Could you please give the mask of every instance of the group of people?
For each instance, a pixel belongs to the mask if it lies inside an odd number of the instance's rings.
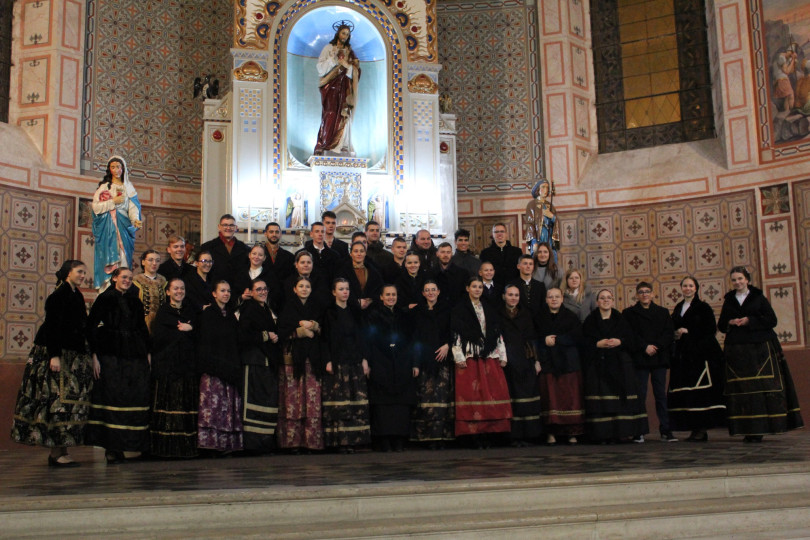
[[[236,220],[228,213],[219,219],[219,236],[201,246],[192,265],[187,262],[184,238],[169,237],[165,263],[154,249],[142,253],[140,274],[120,265],[110,273],[110,285],[97,297],[88,314],[81,291],[87,269],[80,260],[67,260],[56,274],[58,286],[46,301],[46,312],[24,373],[15,411],[12,437],[16,442],[49,447],[51,466],[76,466],[67,448],[83,444],[104,447],[107,463],[118,463],[144,454],[172,459],[244,451],[248,453],[334,451],[349,453],[367,446],[383,451],[402,451],[408,441],[436,450],[453,441],[482,449],[496,443],[643,442],[648,430],[645,393],[651,380],[662,441],[676,441],[674,430],[690,431],[688,441],[706,441],[708,429],[728,424],[730,433],[751,442],[803,425],[792,382],[775,333],[776,315],[744,267],[734,268],[718,325],[711,307],[700,299],[698,280],[687,276],[681,283],[683,299],[671,313],[653,302],[652,285],[643,281],[636,286],[637,302],[620,313],[608,288],[591,292],[580,269],[558,269],[551,245],[540,242],[530,256],[510,244],[503,223],[492,227],[492,244],[475,257],[469,250],[470,232],[461,229],[455,234],[456,252],[447,241],[435,246],[428,231],[418,231],[411,244],[397,236],[388,250],[380,238],[380,225],[371,220],[346,243],[334,236],[336,215],[326,211],[301,250],[294,254],[280,247],[281,229],[277,223],[267,224],[264,242],[249,247],[236,238]],[[715,338],[717,328],[726,335],[724,352]]]

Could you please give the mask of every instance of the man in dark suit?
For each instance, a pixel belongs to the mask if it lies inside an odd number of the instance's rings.
[[[491,245],[482,251],[480,255],[481,262],[491,262],[495,270],[495,276],[494,280],[503,284],[510,282],[518,278],[518,270],[517,265],[519,257],[524,253],[520,248],[512,246],[507,239],[507,229],[504,223],[496,223],[492,229],[492,241]]]
[[[208,251],[212,255],[214,262],[210,274],[212,284],[224,279],[230,284],[234,282],[237,271],[249,265],[248,257],[249,249],[245,243],[237,239],[235,235],[238,230],[234,216],[225,214],[220,217],[218,228],[219,232],[218,237],[201,244],[200,251]]]
[[[336,224],[336,214],[333,212],[328,210],[322,213],[322,221],[325,230],[324,239],[325,244],[339,255],[341,259],[349,259],[349,245],[335,236]]]
[[[267,256],[263,266],[267,269],[272,270],[277,277],[279,283],[284,282],[294,272],[294,255],[280,246],[281,232],[279,223],[271,222],[266,225],[264,232],[266,240],[264,245],[267,252]]]

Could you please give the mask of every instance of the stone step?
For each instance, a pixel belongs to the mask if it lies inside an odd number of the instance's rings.
[[[800,529],[810,522],[810,463],[685,470],[544,477],[524,477],[482,481],[404,482],[389,484],[208,491],[144,492],[98,496],[33,497],[0,499],[0,537],[74,537],[179,537],[220,538],[225,537],[340,538],[367,538],[418,535],[449,535],[454,538],[507,537],[566,537],[654,536],[661,538],[687,537],[712,531],[737,533]]]

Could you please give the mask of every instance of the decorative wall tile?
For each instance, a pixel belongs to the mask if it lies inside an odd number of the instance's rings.
[[[635,214],[637,215],[623,216],[622,218],[621,223],[622,241],[632,241],[647,240],[649,237],[648,216],[644,214]]]
[[[17,229],[32,231],[37,230],[39,225],[39,208],[37,203],[27,199],[15,199],[12,204],[12,226]]]
[[[657,222],[658,226],[657,231],[657,235],[663,238],[674,237],[681,237],[684,233],[684,214],[682,210],[668,210],[656,212]]]
[[[668,274],[675,273],[683,275],[686,271],[687,265],[687,259],[686,248],[683,246],[658,247],[658,257],[659,271],[663,274]]]
[[[750,218],[753,214],[754,209],[750,202],[744,201],[729,201],[729,225],[732,230],[747,230],[750,226]]]
[[[781,214],[790,212],[790,204],[789,189],[787,184],[782,184],[778,185],[760,188],[762,215],[767,216]]]
[[[707,207],[697,208],[693,211],[693,223],[695,233],[703,233],[716,232],[720,230],[720,212],[718,206],[711,206]]]
[[[623,252],[623,266],[624,274],[630,276],[646,276],[650,275],[650,253],[649,249],[643,249],[639,250],[628,250]]]
[[[666,308],[671,312],[675,305],[682,300],[683,296],[681,292],[680,280],[674,281],[665,281],[660,284],[660,293],[658,297],[655,301],[660,305]]]
[[[801,342],[801,337],[797,321],[800,310],[798,305],[797,288],[794,284],[783,284],[783,285],[766,286],[766,294],[772,306],[777,317],[777,325],[775,331],[780,342],[784,345],[796,344]]]
[[[598,217],[586,220],[586,237],[588,243],[612,243],[614,240],[613,222],[611,217]]]
[[[32,323],[6,323],[5,344],[5,355],[12,357],[23,357],[28,354],[33,344],[36,328],[36,324]]]
[[[710,278],[708,279],[700,279],[700,296],[703,300],[712,305],[719,310],[722,305],[725,293],[730,289],[728,280],[724,278]]]
[[[786,215],[784,218],[766,219],[761,223],[764,242],[763,257],[763,264],[765,272],[765,278],[784,277],[794,275],[793,256],[793,237],[791,224],[789,219]]]
[[[724,269],[724,261],[722,243],[718,241],[713,242],[695,243],[695,262],[697,270]]]
[[[69,206],[65,204],[48,204],[48,217],[47,230],[48,234],[56,234],[65,235],[65,228],[67,221],[67,214]]]
[[[62,263],[66,259],[65,252],[68,246],[61,244],[54,244],[48,243],[46,246],[46,250],[45,254],[46,258],[46,274],[54,274],[60,267]]]
[[[565,220],[560,219],[560,243],[566,245],[577,245],[579,242],[579,232],[576,220],[575,219]]]
[[[30,1],[23,2],[22,15],[22,31],[23,41],[22,45],[25,48],[50,45],[52,24],[51,17],[51,0]]]
[[[605,252],[587,253],[588,279],[599,279],[612,278],[616,276],[615,261],[615,252]]]
[[[753,266],[754,262],[751,257],[752,253],[752,249],[748,238],[733,238],[731,241],[731,259],[732,263],[731,266],[736,266],[741,265],[749,267]]]
[[[11,239],[9,245],[9,270],[15,271],[30,272],[36,271],[37,265],[38,248],[37,243],[18,239]]]
[[[8,298],[8,311],[30,313],[35,311],[36,289],[36,282],[27,282],[23,281],[9,280],[7,292]]]

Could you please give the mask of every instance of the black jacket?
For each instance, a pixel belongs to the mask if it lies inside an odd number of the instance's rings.
[[[87,339],[92,353],[130,359],[146,359],[150,341],[149,332],[145,322],[143,306],[137,296],[127,293],[121,293],[111,286],[97,297],[90,311],[87,324]]]
[[[281,348],[281,337],[270,307],[253,299],[248,299],[240,306],[239,315],[238,333],[241,361],[243,365],[272,366],[276,368],[280,366],[282,357]],[[279,334],[279,340],[275,343],[270,339],[264,340],[265,332]]]
[[[275,261],[270,255],[270,251],[267,250],[267,256],[263,264],[265,268],[272,271],[275,275],[279,283],[281,283],[294,273],[294,254],[281,247],[277,249]],[[267,249],[267,242],[265,242],[265,248]]]
[[[450,306],[447,301],[443,301],[441,295],[433,309],[429,309],[426,302],[421,303],[410,312],[413,330],[413,344],[414,356],[419,368],[428,375],[438,373],[441,364],[436,360],[436,350],[444,345],[448,345],[448,353],[442,364],[453,367],[453,360],[452,353],[449,349],[452,345],[452,333],[450,325]]]
[[[304,247],[301,251],[306,251],[312,255],[313,263],[313,269],[319,270],[325,277],[331,289],[331,282],[334,277],[337,269],[342,260],[338,254],[324,244],[324,248],[319,251],[314,245],[312,239],[305,242]]]
[[[368,242],[367,257],[371,258],[374,262],[374,265],[379,269],[384,268],[389,262],[393,261],[393,254],[385,249],[384,244],[380,241],[375,242]]]
[[[519,277],[519,272],[517,268],[517,263],[519,258],[523,253],[521,249],[517,247],[513,247],[508,240],[503,248],[498,247],[493,240],[491,245],[483,250],[480,255],[481,262],[489,262],[493,264],[495,271],[495,275],[494,280],[502,283],[506,283]]]
[[[362,325],[359,309],[351,307],[342,308],[334,303],[325,310],[323,317],[322,339],[323,343],[324,365],[328,362],[332,362],[333,366],[346,365],[360,365],[364,357],[364,340],[362,334]]]
[[[350,291],[349,303],[354,306],[359,307],[360,300],[364,298],[369,298],[375,301],[379,300],[380,293],[383,286],[383,282],[382,278],[377,270],[369,266],[365,266],[367,274],[365,286],[362,288],[360,282],[355,272],[352,259],[349,259],[342,262],[340,267],[334,276],[347,279],[349,281]]]
[[[575,313],[562,306],[557,314],[553,314],[547,306],[540,313],[537,323],[539,342],[540,361],[543,372],[550,373],[556,376],[581,370],[580,351],[583,340],[581,322]],[[545,338],[552,335],[556,336],[554,347],[546,346]]]
[[[218,378],[240,390],[241,374],[241,363],[238,342],[238,323],[231,308],[226,308],[226,315],[223,315],[217,304],[213,301],[212,305],[202,311],[198,318],[197,349],[198,370],[200,374],[207,374]]]
[[[78,288],[74,290],[68,283],[62,282],[46,300],[45,305],[45,320],[37,332],[34,343],[47,348],[49,358],[62,355],[62,349],[85,353],[87,349],[86,341],[87,313],[84,297]]]
[[[671,356],[671,347],[674,340],[674,330],[672,320],[667,309],[652,303],[646,310],[638,301],[636,304],[624,310],[623,314],[634,334],[634,343],[631,347],[631,354],[633,358],[635,367],[642,368],[669,368]],[[652,356],[647,355],[645,350],[648,345],[653,345],[658,348],[658,352]]]
[[[749,293],[741,306],[738,302],[733,291],[726,293],[718,322],[718,329],[726,334],[725,344],[753,343],[762,343],[772,340],[778,340],[774,330],[777,324],[777,317],[770,304],[760,289],[749,285]],[[729,325],[730,319],[748,317],[749,324],[741,327]]]
[[[179,265],[176,264],[173,259],[170,258],[159,265],[157,273],[166,278],[167,282],[175,277],[179,277],[185,279],[185,275],[189,272],[195,272],[196,268],[190,264],[184,261]]]
[[[233,287],[234,279],[237,271],[248,266],[249,262],[248,258],[249,250],[248,246],[240,240],[236,239],[230,253],[221,238],[217,237],[202,244],[199,251],[207,251],[211,253],[214,262],[209,273],[212,285],[221,280],[226,280]]]
[[[722,359],[722,351],[716,338],[717,327],[713,310],[707,303],[696,297],[691,301],[689,309],[681,316],[683,301],[677,304],[672,312],[673,328],[676,330],[680,328],[685,328],[689,331],[684,334],[673,343],[673,361],[702,366],[704,362],[719,363]]]
[[[469,278],[468,274],[465,270],[451,262],[448,267],[443,269],[438,261],[430,273],[432,278],[436,281],[444,300],[449,302],[451,307],[456,305],[462,299],[467,296],[466,288]]]
[[[195,269],[188,273],[183,277],[186,287],[186,297],[184,303],[188,303],[193,310],[198,314],[202,311],[204,306],[214,304],[212,283],[210,273],[204,281]]]
[[[412,371],[413,367],[419,366],[410,346],[412,334],[408,315],[398,307],[390,309],[378,302],[369,308],[366,315],[365,335],[366,357],[370,366],[369,385],[369,401],[373,404],[413,404],[416,400],[416,386]]]
[[[278,320],[279,334],[281,338],[283,350],[292,355],[295,378],[303,377],[305,370],[305,362],[309,358],[311,368],[314,374],[320,378],[324,373],[325,364],[322,353],[322,347],[320,331],[315,333],[315,337],[299,337],[295,334],[301,320],[312,320],[321,323],[322,319],[323,308],[321,304],[313,301],[311,296],[304,304],[297,296],[293,296],[286,304]]]
[[[176,309],[167,302],[160,307],[152,325],[152,377],[159,380],[173,380],[185,376],[197,374],[195,345],[196,331],[196,314],[191,306],[184,302],[180,309]],[[194,328],[190,331],[179,331],[178,322],[189,323]]]

